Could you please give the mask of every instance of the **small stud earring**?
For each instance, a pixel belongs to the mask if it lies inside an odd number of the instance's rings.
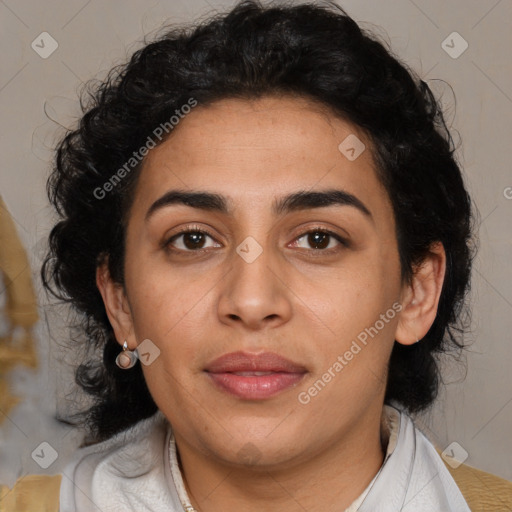
[[[122,369],[129,369],[133,367],[136,363],[138,358],[136,350],[132,351],[128,349],[127,341],[125,339],[123,346],[123,350],[117,356],[115,361],[117,366]]]

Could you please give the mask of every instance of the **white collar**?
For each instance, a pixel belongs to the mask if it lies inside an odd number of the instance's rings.
[[[171,434],[169,438],[169,449],[170,471],[181,503],[185,512],[197,512],[191,504],[190,500],[186,491],[177,457],[176,445],[174,436],[171,428]]]
[[[193,512],[192,508],[184,486],[177,459],[176,448],[171,427],[159,410],[154,416],[104,442],[80,449],[63,473],[60,500],[60,512],[149,512],[155,510],[166,510],[170,512]],[[384,406],[382,423],[384,440],[388,436],[387,450],[384,462],[372,481],[346,512],[429,512],[436,509],[445,512],[471,512],[450,474],[433,446],[415,426],[409,416],[391,406]]]

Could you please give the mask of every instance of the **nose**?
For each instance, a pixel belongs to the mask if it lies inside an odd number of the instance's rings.
[[[279,264],[279,257],[273,255],[271,249],[264,249],[262,253],[253,261],[244,258],[234,251],[231,261],[232,266],[224,280],[218,302],[218,314],[221,322],[233,326],[240,326],[250,330],[258,330],[277,327],[289,321],[292,314],[292,304],[291,299],[293,295],[286,283],[286,278],[284,266]]]

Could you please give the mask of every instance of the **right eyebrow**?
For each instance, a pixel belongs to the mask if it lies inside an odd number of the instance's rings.
[[[229,214],[230,210],[227,205],[226,199],[222,196],[218,194],[207,192],[192,192],[180,190],[170,190],[153,203],[148,210],[145,217],[146,221],[158,210],[166,206],[174,204],[181,204],[200,209],[211,211],[216,211],[220,213]]]

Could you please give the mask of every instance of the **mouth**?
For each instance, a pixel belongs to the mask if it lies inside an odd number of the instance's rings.
[[[233,352],[222,356],[209,363],[204,370],[215,387],[224,392],[245,400],[262,400],[267,399],[297,385],[307,372],[306,368],[276,354],[268,352],[257,354],[253,354],[242,352]]]

